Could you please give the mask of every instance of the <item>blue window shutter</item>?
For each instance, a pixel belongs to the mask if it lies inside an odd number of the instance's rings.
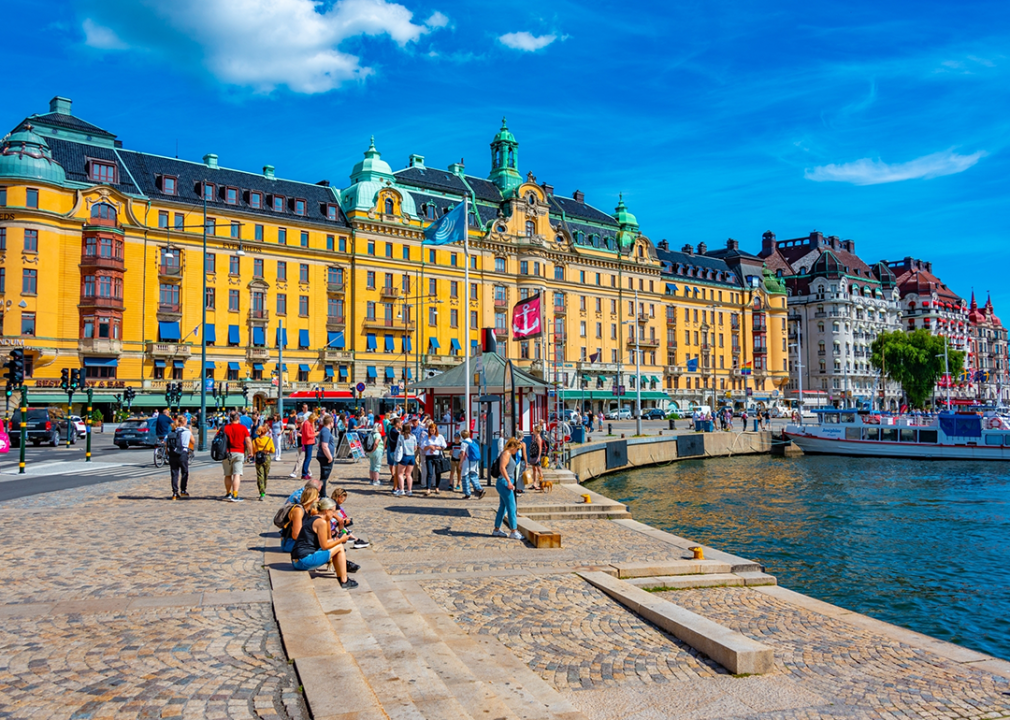
[[[385,351],[390,353],[395,352],[395,344],[393,335],[387,333],[384,338],[384,347]]]
[[[265,333],[264,328],[260,327],[253,327],[253,346],[265,347],[266,343],[265,338]]]
[[[229,325],[228,334],[228,340],[229,344],[237,345],[240,344],[240,333],[238,325]]]
[[[206,325],[204,328],[204,336],[207,343],[216,343],[216,325]]]
[[[310,343],[309,335],[309,331],[306,329],[300,329],[299,332],[299,348],[308,348]]]
[[[366,341],[366,349],[371,351],[377,350],[376,335],[374,334],[367,334]]]

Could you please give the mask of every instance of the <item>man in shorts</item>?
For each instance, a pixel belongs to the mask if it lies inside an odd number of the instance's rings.
[[[223,430],[227,438],[229,455],[222,462],[226,492],[225,500],[232,502],[243,502],[238,495],[243,469],[244,458],[252,456],[252,443],[249,432],[242,422],[238,413],[233,410],[230,414],[230,422]]]

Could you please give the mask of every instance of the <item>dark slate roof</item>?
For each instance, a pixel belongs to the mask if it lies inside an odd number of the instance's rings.
[[[679,281],[688,282],[695,282],[702,281],[736,287],[741,286],[743,278],[722,259],[708,255],[689,254],[681,251],[664,250],[657,247],[656,252],[663,268],[662,274],[664,279],[674,283]],[[685,266],[724,272],[724,280],[708,279],[703,277],[683,275],[669,272],[669,268],[675,267],[678,263]],[[734,278],[732,282],[726,279],[728,273],[733,273]]]
[[[54,160],[63,167],[68,180],[83,183],[92,184],[87,173],[87,162],[88,158],[106,161],[117,164],[118,169],[118,178],[120,182],[112,187],[126,194],[138,194],[138,189],[132,182],[123,164],[114,149],[85,144],[56,138],[45,138],[52,152]]]
[[[447,171],[431,168],[411,167],[394,172],[398,183],[462,196],[467,190],[462,180],[455,174]],[[497,186],[484,179],[470,176],[466,176],[466,181],[472,189],[477,199],[490,202],[499,203],[504,200]]]
[[[210,169],[205,164],[120,149],[120,155],[145,194],[150,197],[179,202],[202,205],[199,185],[204,181],[215,183],[217,190],[217,200],[208,204],[209,208],[236,209],[274,219],[289,217],[300,222],[318,223],[330,227],[350,227],[338,206],[336,221],[327,220],[326,204],[337,204],[337,199],[329,187],[283,179],[269,179],[260,174],[224,168]],[[281,214],[265,208],[255,209],[250,206],[248,190],[262,192],[266,204],[270,195],[283,195],[287,210]],[[158,178],[163,175],[175,176],[177,180],[177,195],[165,195],[160,188]],[[236,205],[224,204],[223,189],[230,186],[241,189],[239,201]],[[295,198],[307,200],[307,216],[295,216],[290,202]]]
[[[490,222],[497,218],[499,210],[498,206],[492,206],[479,203],[476,206],[481,226],[485,226]]]
[[[105,130],[74,116],[58,113],[49,113],[32,115],[26,121],[62,128],[73,130],[87,134],[109,138],[115,138],[115,135]]]
[[[470,363],[472,370],[463,363],[439,375],[417,382],[413,385],[414,389],[446,390],[461,389],[465,386],[467,375],[473,376],[476,369],[476,357],[471,356]],[[501,394],[505,373],[505,360],[495,353],[485,353],[481,355],[484,374],[484,384],[489,394]],[[545,382],[514,365],[513,372],[514,387],[524,387],[542,389],[548,387]]]
[[[567,198],[554,195],[549,195],[549,202],[553,203],[559,211],[563,211],[568,218],[577,218],[611,226],[616,228],[619,226],[615,218],[587,204],[576,201],[574,198]]]
[[[606,238],[615,238],[615,242],[614,249],[616,249],[616,238],[617,228],[607,229],[602,229],[596,225],[591,225],[581,222],[569,220],[565,226],[577,244],[584,246],[594,247],[589,239],[591,235],[597,235],[601,238],[599,247],[603,249],[607,249]],[[584,242],[579,243],[576,238],[575,232],[580,231],[586,236]],[[561,224],[561,216],[552,214],[551,218]]]

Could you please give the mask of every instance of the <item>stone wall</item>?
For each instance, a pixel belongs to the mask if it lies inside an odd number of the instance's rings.
[[[685,459],[730,456],[741,454],[770,453],[772,444],[771,431],[738,433],[724,432],[689,434],[616,440],[573,446],[569,466],[581,483],[608,473]]]

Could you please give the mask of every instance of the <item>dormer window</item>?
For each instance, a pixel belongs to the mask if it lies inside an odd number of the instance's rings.
[[[306,201],[303,199],[295,199],[293,203],[293,209],[295,214],[303,217],[306,213]]]
[[[225,191],[224,197],[227,204],[237,204],[239,195],[238,189],[233,187],[227,187]]]
[[[215,200],[215,185],[211,183],[204,183],[202,191],[203,199],[207,201],[211,201]]]
[[[273,211],[278,212],[284,212],[285,206],[285,200],[283,196],[277,195],[272,196],[272,207]]]
[[[91,181],[108,184],[115,184],[117,181],[117,167],[115,163],[96,160],[91,159],[88,163],[89,171],[89,178]]]
[[[261,209],[263,206],[263,193],[252,191],[249,195],[249,203],[251,208],[257,209]]]
[[[426,204],[423,209],[424,209],[424,213],[426,218],[430,220],[435,220],[435,207],[430,204]]]
[[[177,178],[173,176],[161,176],[161,189],[164,194],[169,195],[177,195]]]
[[[326,215],[328,220],[332,221],[336,221],[338,218],[338,209],[337,205],[333,204],[328,204],[326,207]],[[390,207],[387,212],[391,214],[393,209],[391,208],[392,202],[388,200],[386,200]]]

